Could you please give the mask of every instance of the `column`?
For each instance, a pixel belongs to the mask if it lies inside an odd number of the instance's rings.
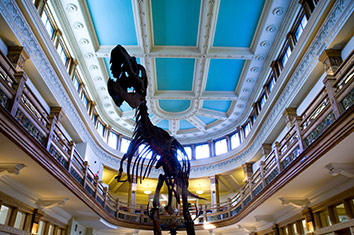
[[[244,172],[244,182],[248,182],[249,193],[250,193],[251,198],[253,198],[252,189],[253,191],[252,187],[253,175],[253,162],[246,162],[246,163],[242,165]],[[245,196],[247,197],[246,194]]]
[[[210,155],[210,157],[214,157],[215,155],[215,145],[212,140],[208,140],[208,144]]]
[[[135,208],[136,200],[137,183],[137,180],[135,175],[132,182],[132,183],[129,184],[128,198],[128,202],[129,210],[127,210],[131,213],[133,213],[134,212],[130,210],[133,208]]]
[[[307,18],[308,19],[310,18],[311,14],[314,9],[314,7],[313,0],[299,0],[299,5],[300,3],[302,7]]]
[[[334,76],[337,71],[339,67],[342,63],[341,52],[340,50],[331,49],[327,49],[320,55],[319,59],[323,64],[325,72],[326,70],[327,75],[323,82],[326,88],[328,96],[330,102],[336,119],[340,118],[340,110],[339,105],[335,97],[336,96],[334,86],[336,82],[336,78]]]
[[[50,123],[49,124],[49,131],[47,139],[47,147],[46,145],[48,152],[50,148],[50,146],[51,140],[53,136],[55,128],[55,125],[58,123],[60,123],[63,116],[62,109],[61,107],[51,107],[50,114],[48,118]]]
[[[263,187],[263,189],[266,185],[265,178],[264,165],[264,161],[269,154],[272,150],[272,148],[271,144],[267,144],[263,143],[262,146],[261,150],[262,156],[261,158],[264,160],[260,161],[259,167],[260,171],[260,175]]]
[[[10,111],[11,115],[15,117],[21,98],[27,79],[23,72],[18,72],[14,74],[16,80],[16,84],[15,87],[16,93],[12,100],[12,102],[10,107]]]
[[[54,44],[55,48],[58,48],[59,40],[60,42],[60,37],[62,36],[62,32],[58,29],[56,29],[53,34],[52,40]]]
[[[273,72],[273,74],[275,78],[275,80],[279,80],[278,79],[280,75],[281,67],[282,69],[281,63],[278,62],[280,61],[275,60],[277,61],[273,61],[270,66]]]
[[[76,59],[72,58],[69,59],[68,73],[70,77],[71,78],[72,78],[75,72],[76,68],[78,64],[78,61]]]
[[[274,235],[280,235],[278,224],[274,224],[272,227],[272,229],[274,233]]]
[[[245,182],[250,180],[250,179],[252,180],[253,171],[253,167],[252,167],[254,162],[247,162],[242,165],[244,173],[244,179],[243,181]]]
[[[45,6],[47,2],[47,0],[35,0],[34,4],[37,10],[39,15],[42,16],[44,9]]]
[[[214,205],[218,205],[220,202],[219,192],[218,181],[218,175],[215,175],[210,177],[210,182],[211,198],[211,204]]]
[[[286,37],[287,40],[291,50],[292,51],[294,50],[296,42],[296,39],[293,33],[288,33]]]
[[[32,216],[31,227],[31,234],[36,234],[38,233],[39,225],[39,223],[42,216],[43,218],[44,212],[38,209],[35,209]]]

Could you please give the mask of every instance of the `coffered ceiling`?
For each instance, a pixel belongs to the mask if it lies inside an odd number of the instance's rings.
[[[154,124],[168,131],[183,143],[200,142],[219,137],[234,131],[236,126],[246,120],[251,110],[251,106],[264,83],[265,77],[261,72],[265,62],[276,34],[283,20],[290,1],[272,0],[267,1],[263,0],[181,0],[177,1],[155,0],[148,1],[136,0],[90,0],[86,1],[68,0],[52,0],[51,3],[75,56],[79,61],[80,70],[91,96],[97,103],[100,116],[117,131],[130,137],[134,127],[134,111],[125,102],[121,108],[116,107],[107,92],[106,81],[110,77],[109,58],[111,49],[118,44],[125,46],[130,54],[136,57],[138,62],[146,68],[149,83],[147,96],[150,118]]]

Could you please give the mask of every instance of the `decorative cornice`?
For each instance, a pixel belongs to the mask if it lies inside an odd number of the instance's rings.
[[[249,138],[241,145],[247,148],[241,153],[237,154],[240,149],[235,150],[227,153],[234,156],[228,159],[224,160],[225,156],[208,159],[204,162],[210,161],[214,164],[198,166],[199,162],[192,162],[191,176],[196,177],[219,173],[234,169],[237,166],[248,160],[259,148],[281,117],[281,111],[287,107],[304,83],[307,76],[317,63],[317,56],[325,47],[329,46],[333,39],[348,17],[353,11],[354,5],[351,0],[342,0],[336,2],[315,37],[287,84],[267,116],[264,122],[255,135],[255,130],[251,131]],[[103,150],[104,143],[100,146],[93,138],[82,121],[82,119],[56,73],[47,58],[30,27],[15,2],[11,0],[5,0],[0,3],[0,11],[18,39],[21,45],[26,49],[30,56],[33,63],[40,73],[53,95],[58,98],[58,102],[73,125],[81,135],[83,141],[88,143],[96,155],[102,160],[104,164],[112,168],[118,168],[119,164],[119,158],[114,157]],[[153,169],[151,176],[156,176],[160,171]],[[60,58],[53,53],[53,59],[60,62]],[[90,119],[84,115],[87,123],[90,127]],[[64,78],[68,80],[70,79],[63,74]],[[121,152],[116,154],[121,157]],[[252,140],[252,143],[248,142]]]
[[[354,178],[354,166],[353,164],[341,163],[331,163],[325,166],[325,168],[329,170],[329,174],[333,176],[336,176],[340,174],[346,177],[350,178]]]
[[[21,163],[0,163],[0,177],[5,175],[8,174],[13,174],[17,175],[19,174],[21,169],[25,167],[25,165]]]

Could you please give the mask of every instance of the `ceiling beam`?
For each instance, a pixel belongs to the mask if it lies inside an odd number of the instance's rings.
[[[212,110],[210,109],[200,108],[197,113],[198,115],[206,117],[218,119],[225,120],[227,119],[227,115],[223,112]]]
[[[231,185],[226,181],[222,175],[219,176],[219,181],[227,188],[230,193],[234,193],[235,191]]]
[[[243,185],[240,183],[239,182],[234,176],[230,174],[231,179],[239,186]]]
[[[140,46],[125,46],[123,45],[131,56],[139,57],[164,58],[201,58],[205,59],[209,58],[226,59],[237,59],[252,60],[254,56],[250,50],[250,48],[219,47],[211,47],[209,51],[205,52],[201,51],[196,47],[174,46],[151,46],[151,52],[147,53],[142,50]],[[116,45],[101,45],[95,54],[99,58],[109,58],[111,51]]]
[[[172,135],[176,135],[176,134],[179,129],[179,120],[170,120],[169,123],[169,130],[171,131]]]
[[[201,120],[194,116],[192,116],[186,119],[194,126],[198,129],[202,131],[205,131],[206,130],[205,127],[206,126],[204,122],[201,121]]]

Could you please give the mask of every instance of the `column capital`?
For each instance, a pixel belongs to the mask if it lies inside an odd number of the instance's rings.
[[[342,63],[343,61],[341,55],[341,50],[335,49],[325,49],[319,57],[319,61],[323,63],[324,68],[328,76],[329,75],[334,75],[338,68]]]
[[[22,71],[25,63],[25,61],[29,59],[29,56],[25,49],[21,46],[9,46],[8,49],[8,54],[7,56],[8,58],[16,69],[16,70],[21,71]]]
[[[282,115],[285,119],[286,124],[289,130],[294,124],[294,120],[297,116],[296,112],[296,108],[286,108],[282,113]]]

